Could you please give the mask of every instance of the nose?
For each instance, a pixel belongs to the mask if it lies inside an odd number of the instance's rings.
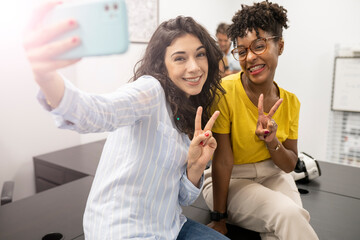
[[[196,60],[197,59],[192,58],[189,58],[187,65],[187,67],[188,71],[192,72],[196,72],[197,71],[200,69],[199,65]]]
[[[248,48],[246,59],[248,61],[252,61],[256,59],[257,57],[258,56],[254,53],[249,49]]]

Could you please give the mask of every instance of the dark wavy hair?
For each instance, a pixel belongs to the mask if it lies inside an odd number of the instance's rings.
[[[171,107],[175,124],[180,131],[192,136],[194,131],[194,125],[197,107],[203,106],[202,123],[202,128],[206,124],[210,117],[210,107],[214,100],[218,90],[224,93],[224,91],[220,84],[220,77],[218,64],[222,57],[222,53],[215,41],[210,35],[204,27],[197,23],[190,17],[179,16],[173,19],[161,23],[152,36],[146,49],[144,56],[134,67],[134,75],[131,79],[134,81],[143,75],[150,75],[157,79],[161,84],[165,92],[166,98]],[[206,54],[208,62],[208,75],[201,92],[197,95],[187,98],[185,93],[176,86],[168,76],[167,70],[165,64],[165,58],[166,48],[176,39],[187,34],[195,35],[204,46],[206,50]]]
[[[255,30],[258,38],[259,36],[259,29],[272,34],[279,37],[278,39],[282,37],[283,28],[288,29],[287,21],[288,22],[287,14],[287,10],[278,4],[266,1],[264,1],[259,3],[255,3],[251,6],[241,4],[242,9],[235,13],[234,17],[232,19],[232,23],[228,30],[228,35],[236,47],[236,41],[237,37],[243,38],[247,33],[249,31]]]

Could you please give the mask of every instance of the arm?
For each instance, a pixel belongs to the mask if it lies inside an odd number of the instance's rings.
[[[65,79],[65,91],[59,106],[50,112],[55,116],[56,124],[59,128],[62,128],[76,131],[80,133],[99,132],[113,131],[122,126],[127,126],[157,110],[164,93],[158,80],[149,76],[143,76],[134,82],[126,84],[113,93],[107,94],[89,94],[79,90],[70,82]],[[39,102],[47,109],[50,110],[42,93],[38,95]]]
[[[203,174],[201,177],[199,183],[200,187],[195,186],[188,178],[186,172],[185,170],[180,180],[180,188],[178,197],[180,206],[188,206],[192,204],[198,197],[200,194],[202,190],[203,182]]]
[[[213,210],[218,212],[223,213],[227,211],[227,201],[229,186],[229,184],[233,166],[233,154],[231,146],[230,134],[214,134],[215,139],[218,143],[218,146],[214,154],[212,165],[213,194]],[[222,219],[221,221],[217,222],[214,221],[209,224],[209,226],[223,234],[227,234],[226,223],[226,219]]]
[[[273,161],[279,168],[288,173],[294,170],[295,167],[298,159],[297,142],[297,140],[287,139],[282,143],[275,137],[271,142],[266,142],[267,147],[271,156],[271,158]]]
[[[69,60],[56,60],[53,58],[79,45],[81,41],[76,36],[50,43],[51,40],[77,27],[76,21],[71,19],[65,20],[50,26],[43,26],[42,22],[47,13],[53,9],[59,2],[50,2],[42,5],[39,8],[35,9],[32,17],[26,29],[25,29],[23,45],[33,73],[35,80],[40,87],[49,104],[52,108],[56,108],[59,104],[64,94],[64,82],[61,76],[55,72],[57,70],[69,66],[79,61],[79,59]]]
[[[190,144],[187,159],[187,165],[186,170],[181,179],[179,197],[179,203],[184,206],[190,205],[194,201],[196,200],[202,189],[203,183],[203,173],[207,164],[211,158],[217,146],[217,142],[213,136],[211,130],[215,121],[219,115],[220,111],[215,111],[204,128],[204,130],[201,129],[201,123],[202,107],[198,107],[195,119],[195,127],[194,136]]]
[[[216,110],[205,126],[203,131],[201,128],[201,121],[202,107],[198,107],[195,120],[195,129],[194,136],[190,144],[189,150],[187,158],[187,177],[196,187],[200,187],[200,180],[202,176],[207,164],[210,160],[217,146],[217,143],[211,132],[212,127],[220,113],[220,112]]]

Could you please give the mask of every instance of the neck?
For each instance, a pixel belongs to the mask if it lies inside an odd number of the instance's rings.
[[[257,84],[253,83],[244,73],[243,82],[244,88],[247,94],[253,95],[257,99],[259,98],[260,94],[264,94],[264,98],[273,96],[274,94],[277,95],[275,90],[273,81],[267,81],[261,84]]]
[[[246,93],[251,102],[256,106],[258,106],[258,101],[260,94],[263,94],[264,98],[263,99],[263,106],[264,112],[269,112],[271,108],[276,102],[279,98],[279,92],[273,81],[268,81],[262,84],[255,84],[243,74],[242,83],[244,87]]]

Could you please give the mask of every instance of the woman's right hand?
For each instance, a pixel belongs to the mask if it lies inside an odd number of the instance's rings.
[[[223,234],[223,235],[227,234],[228,231],[226,226],[226,222],[224,219],[219,221],[214,221],[210,222],[207,226]]]
[[[43,23],[44,17],[55,7],[62,2],[48,2],[35,9],[28,25],[25,30],[23,44],[26,55],[30,63],[36,81],[40,86],[45,82],[57,78],[56,70],[60,69],[73,64],[79,61],[79,59],[65,60],[56,60],[53,58],[79,45],[81,40],[76,36],[53,42],[50,43],[50,41],[64,33],[77,27],[76,21],[72,19],[68,19],[46,27]]]

